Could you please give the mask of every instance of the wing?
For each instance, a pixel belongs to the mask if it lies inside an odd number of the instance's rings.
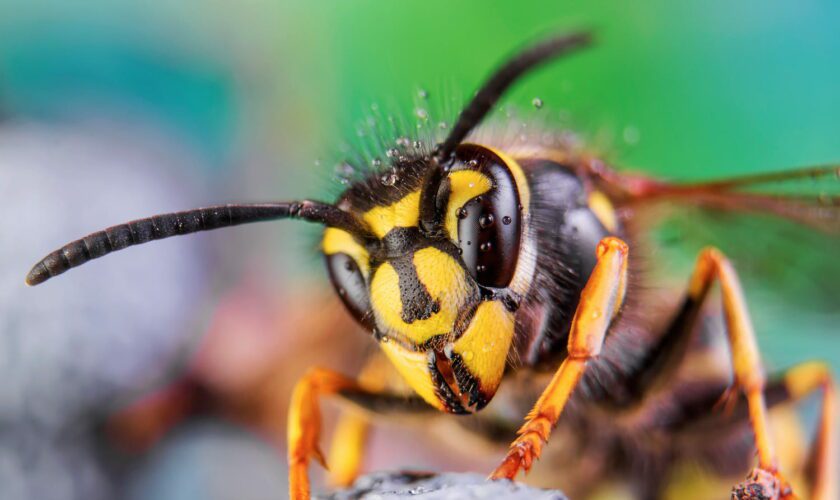
[[[752,175],[707,182],[682,184],[661,182],[645,178],[631,177],[624,181],[624,189],[628,196],[623,205],[630,208],[666,202],[678,205],[688,205],[721,211],[755,213],[775,216],[809,226],[831,235],[840,235],[840,166],[833,165],[807,168],[789,171]]]
[[[840,309],[840,176],[839,166],[822,166],[791,171],[747,176],[707,182],[679,184],[662,182],[646,178],[618,175],[609,182],[620,181],[624,197],[619,197],[618,208],[628,226],[638,239],[648,244],[648,253],[658,269],[665,273],[685,273],[697,252],[704,246],[714,245],[730,256],[742,275],[745,287],[753,293],[766,294],[793,306],[827,314],[836,314]]]

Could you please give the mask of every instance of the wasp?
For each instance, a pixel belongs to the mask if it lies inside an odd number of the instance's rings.
[[[765,372],[738,273],[724,253],[712,246],[700,251],[684,291],[652,299],[639,270],[643,234],[634,215],[639,207],[662,202],[776,216],[835,235],[840,233],[840,197],[766,194],[752,189],[767,183],[838,176],[838,167],[821,167],[684,185],[615,170],[598,156],[558,145],[512,144],[483,131],[483,122],[512,84],[542,64],[591,44],[592,36],[585,32],[552,37],[513,56],[488,78],[435,147],[400,150],[385,166],[350,184],[334,203],[314,201],[220,205],[140,219],[96,232],[52,252],[32,268],[25,281],[32,286],[108,253],[153,240],[259,221],[297,219],[324,225],[321,248],[332,285],[348,311],[371,335],[381,354],[355,379],[328,369],[312,369],[295,385],[288,419],[288,455],[291,499],[310,498],[309,461],[327,462],[318,445],[321,432],[320,400],[328,397],[348,401],[366,413],[339,423],[339,447],[331,460],[334,473],[348,483],[360,468],[367,418],[378,415],[462,415],[460,429],[510,446],[490,479],[514,479],[541,458],[560,457],[552,469],[568,492],[587,497],[603,479],[621,478],[639,498],[660,498],[667,479],[681,459],[694,459],[722,469],[751,471],[731,489],[732,498],[794,498],[793,475],[802,476],[802,492],[822,500],[837,499],[834,384],[828,366],[812,361],[768,377]],[[819,420],[807,471],[782,470],[776,438],[769,425],[769,408],[799,400],[819,393]],[[719,339],[728,345],[724,374],[707,368],[715,363],[701,360],[707,344],[697,339]],[[722,311],[722,322],[706,322],[710,309]],[[747,428],[747,439],[731,428]],[[681,377],[688,365],[701,366]]]

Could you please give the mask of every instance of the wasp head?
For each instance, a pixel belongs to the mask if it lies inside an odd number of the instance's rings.
[[[527,185],[519,165],[502,153],[485,147],[467,144],[459,146],[449,167],[440,169],[433,158],[424,157],[396,166],[387,186],[376,176],[348,189],[338,206],[358,216],[371,236],[364,240],[338,228],[327,228],[322,244],[332,282],[349,311],[374,334],[388,358],[417,393],[434,406],[453,413],[469,413],[484,407],[497,391],[514,335],[515,314],[533,271],[521,249],[527,244]]]

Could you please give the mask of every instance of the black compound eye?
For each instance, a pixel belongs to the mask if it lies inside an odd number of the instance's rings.
[[[467,202],[458,212],[458,242],[462,257],[467,269],[480,285],[499,288],[508,286],[513,277],[518,259],[521,236],[521,206],[517,187],[512,174],[503,161],[490,151],[476,146],[460,146],[457,152],[458,159],[490,178],[493,185],[490,191]]]
[[[364,277],[355,260],[344,252],[326,255],[328,273],[331,281],[342,301],[356,320],[369,329],[373,328],[373,318],[367,286]]]

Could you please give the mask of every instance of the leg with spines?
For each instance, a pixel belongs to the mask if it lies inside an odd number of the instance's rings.
[[[512,444],[504,460],[490,475],[490,479],[515,478],[520,469],[528,470],[540,455],[542,447],[583,374],[588,362],[599,355],[607,330],[623,302],[626,287],[628,246],[618,238],[608,237],[601,241],[596,249],[597,262],[581,294],[581,298],[572,323],[568,345],[568,356],[563,362],[527,417],[525,423],[518,432],[519,436]]]

